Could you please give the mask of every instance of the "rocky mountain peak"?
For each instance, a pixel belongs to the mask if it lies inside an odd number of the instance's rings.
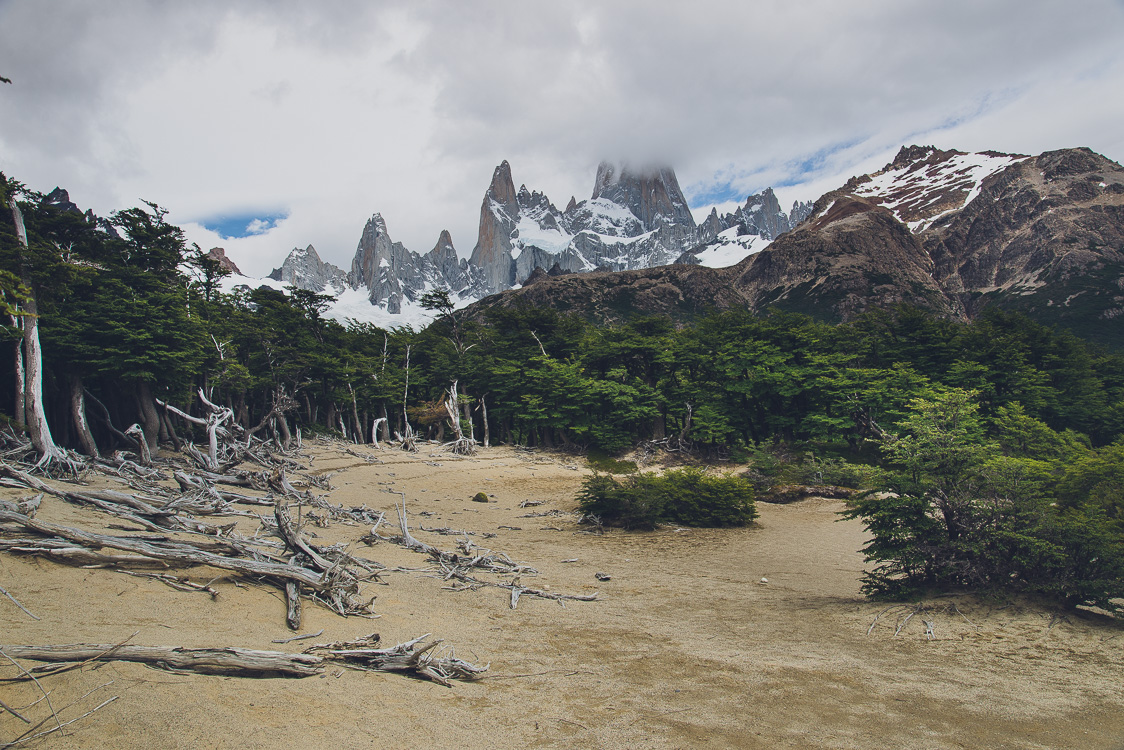
[[[492,179],[486,194],[486,199],[494,201],[505,209],[510,216],[514,216],[517,211],[518,197],[512,177],[510,165],[505,159],[494,171]]]
[[[57,187],[44,198],[44,205],[61,211],[82,214],[81,209],[71,201],[67,190]]]
[[[280,268],[274,269],[268,278],[302,289],[322,293],[327,289],[331,292],[338,294],[346,287],[347,280],[344,271],[330,263],[323,262],[313,245],[309,244],[306,248],[293,248]]]
[[[240,276],[243,275],[238,266],[226,255],[224,247],[214,247],[209,250],[206,257],[217,263],[219,268],[231,274]]]
[[[679,185],[673,169],[666,166],[635,167],[631,165],[603,162],[598,166],[592,200],[603,198],[630,209],[641,222],[645,230],[652,230],[661,225],[679,225],[694,228],[695,222]]]

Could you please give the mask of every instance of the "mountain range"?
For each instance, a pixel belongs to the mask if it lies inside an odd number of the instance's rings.
[[[782,209],[771,189],[750,197],[734,212],[720,216],[715,209],[703,223],[696,225],[672,168],[659,166],[639,168],[626,164],[601,163],[597,171],[591,198],[579,202],[573,196],[562,211],[544,193],[515,186],[508,161],[496,167],[482,201],[477,241],[468,258],[459,258],[448,231],[442,231],[433,249],[421,255],[392,240],[383,216],[374,213],[363,228],[349,272],[322,260],[314,247],[295,248],[267,278],[280,284],[335,295],[340,303],[332,312],[366,319],[374,311],[383,313],[381,323],[401,314],[403,323],[412,322],[418,300],[427,290],[444,289],[460,306],[519,286],[540,275],[642,269],[676,263],[713,266],[728,265],[761,248],[802,221],[810,212],[813,204],[796,202],[788,213]],[[364,311],[361,297],[372,307]]]
[[[683,319],[713,308],[775,309],[804,312],[826,320],[847,320],[872,308],[908,303],[947,317],[969,321],[990,305],[1020,311],[1041,322],[1066,327],[1091,340],[1124,348],[1124,168],[1086,148],[1063,149],[1034,156],[907,146],[879,171],[855,177],[811,203],[796,202],[786,213],[770,189],[751,196],[735,211],[721,216],[716,210],[696,224],[671,167],[601,163],[589,200],[570,199],[563,211],[542,192],[516,187],[507,161],[496,167],[482,200],[478,236],[469,257],[461,258],[444,230],[431,251],[420,255],[391,240],[384,217],[375,213],[363,228],[349,272],[322,261],[313,247],[295,248],[269,278],[277,282],[338,296],[333,316],[376,320],[381,324],[422,322],[417,302],[427,290],[445,289],[459,306],[546,305],[610,323],[637,314],[664,314]]]

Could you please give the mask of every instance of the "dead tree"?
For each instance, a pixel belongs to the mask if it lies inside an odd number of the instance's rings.
[[[458,381],[453,381],[444,404],[453,428],[455,436],[454,440],[443,445],[457,455],[473,455],[476,451],[476,442],[471,436],[467,437],[463,434],[463,429],[460,422],[461,410],[460,398],[457,389]]]
[[[42,353],[38,329],[38,311],[36,298],[25,258],[21,258],[21,281],[29,292],[23,304],[23,314],[18,316],[22,333],[24,414],[20,416],[28,428],[31,441],[39,457],[39,465],[44,468],[56,463],[71,471],[75,470],[75,464],[54,441],[47,421],[43,396]],[[19,244],[25,254],[28,250],[28,239],[22,213],[13,194],[8,200]]]

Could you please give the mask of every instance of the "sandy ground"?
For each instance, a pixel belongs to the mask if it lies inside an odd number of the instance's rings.
[[[452,550],[456,539],[418,530],[418,526],[466,529],[477,544],[503,552],[541,572],[523,583],[564,593],[599,593],[599,601],[559,603],[526,597],[511,611],[505,589],[452,592],[423,572],[388,573],[385,585],[368,585],[379,619],[344,618],[307,604],[302,632],[325,631],[317,643],[379,632],[386,646],[430,632],[454,646],[459,657],[492,665],[485,679],[448,688],[407,677],[332,669],[321,677],[257,679],[174,674],[123,662],[85,668],[43,680],[65,721],[116,695],[118,700],[34,746],[58,748],[394,748],[773,748],[1124,748],[1124,627],[1093,615],[1073,615],[1027,605],[957,598],[933,599],[895,634],[908,610],[865,601],[860,594],[862,525],[837,520],[840,503],[818,499],[785,506],[761,505],[758,524],[738,530],[663,529],[649,533],[582,534],[572,516],[525,517],[529,512],[570,511],[585,469],[571,457],[493,448],[468,459],[426,450],[416,456],[383,449],[373,464],[323,443],[315,448],[312,470],[333,475],[330,502],[390,510],[403,491],[418,539]],[[0,556],[0,584],[41,620],[33,620],[0,596],[0,644],[116,643],[133,635],[131,643],[300,650],[308,641],[279,646],[270,641],[287,637],[283,602],[271,588],[220,581],[217,600],[109,570],[77,568],[4,554]],[[41,519],[105,529],[108,518],[47,498]],[[425,568],[425,557],[383,542],[356,552],[391,567]],[[367,528],[336,523],[313,529],[321,542],[355,541]],[[33,685],[0,683],[0,699],[20,709],[39,697]],[[25,731],[21,721],[0,712],[0,744]],[[207,581],[219,572],[193,568],[192,580]],[[479,490],[494,496],[487,505],[468,501]],[[521,509],[522,500],[544,501],[542,506]],[[25,713],[44,717],[42,702]]]

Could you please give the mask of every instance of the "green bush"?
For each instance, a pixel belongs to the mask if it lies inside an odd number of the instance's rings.
[[[752,484],[743,477],[728,475],[711,476],[699,468],[686,468],[668,471],[661,475],[652,473],[631,475],[620,481],[609,475],[595,474],[584,481],[578,498],[582,511],[599,516],[605,523],[631,529],[651,529],[660,523],[673,523],[692,526],[741,526],[752,522],[757,515]]]
[[[896,598],[932,591],[968,590],[1041,595],[1068,606],[1091,605],[1114,611],[1124,610],[1124,546],[1107,511],[1113,506],[1075,480],[1070,490],[1070,503],[1051,503],[1058,465],[1045,461],[1001,455],[996,446],[981,441],[974,393],[953,389],[913,402],[914,414],[901,422],[903,434],[886,436],[883,448],[893,467],[880,475],[877,490],[859,497],[843,515],[862,519],[872,538],[864,548],[867,561],[876,565],[864,575],[864,591],[872,596]],[[1095,488],[1100,475],[1093,470],[1077,473]]]

